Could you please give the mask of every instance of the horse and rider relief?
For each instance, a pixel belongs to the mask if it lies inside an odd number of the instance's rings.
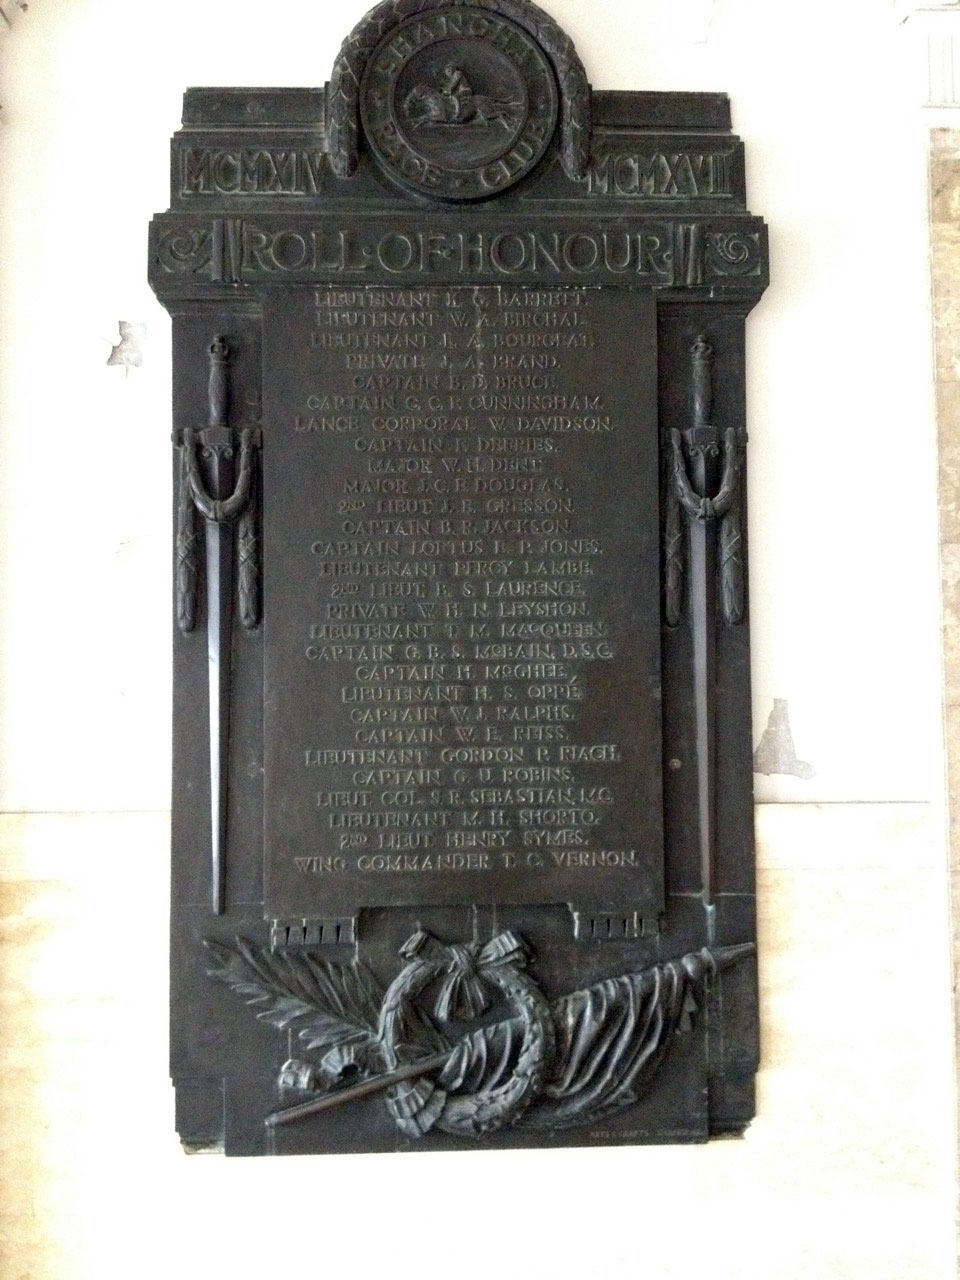
[[[482,127],[492,125],[500,125],[507,129],[514,130],[522,123],[525,104],[521,101],[493,97],[475,92],[462,69],[454,65],[444,66],[439,89],[421,82],[408,94],[403,103],[403,115],[412,127],[444,126]]]

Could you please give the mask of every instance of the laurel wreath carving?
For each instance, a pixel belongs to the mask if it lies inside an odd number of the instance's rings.
[[[746,604],[746,578],[741,517],[738,504],[723,518],[720,528],[722,606],[725,623],[732,626],[740,624],[744,620]]]
[[[374,50],[390,32],[410,17],[448,7],[470,7],[488,10],[516,23],[537,40],[549,57],[558,80],[562,103],[562,136],[561,158],[565,174],[575,181],[585,177],[590,151],[592,123],[590,84],[572,40],[554,19],[529,0],[383,0],[361,21],[342,44],[328,88],[328,137],[332,166],[337,175],[346,179],[354,172],[359,161],[359,102],[362,77]]]
[[[448,1064],[436,1085],[425,1079],[393,1088],[388,1097],[388,1106],[402,1133],[418,1138],[434,1126],[450,1134],[475,1137],[516,1123],[541,1091],[548,1068],[552,1065],[555,1040],[550,1005],[525,970],[526,956],[521,943],[510,934],[503,935],[502,954],[497,955],[497,943],[492,944],[493,954],[488,958],[481,953],[477,967],[468,948],[443,948],[422,932],[408,942],[403,953],[408,963],[386,993],[381,1011],[380,1030],[388,1070],[394,1070],[402,1061],[397,1046],[415,998],[432,982],[450,972],[450,956],[463,974],[475,977],[482,971],[484,980],[499,989],[515,1011],[518,1035],[510,1025],[509,1053],[504,1056],[493,1080],[481,1080],[475,1090],[465,1087],[470,1057]],[[442,1008],[450,1003],[442,994]]]
[[[178,450],[179,473],[176,548],[177,557],[176,586],[178,624],[183,633],[190,633],[195,629],[198,609],[200,539],[197,524],[197,514],[190,485],[185,447],[181,445]]]
[[[671,484],[667,489],[663,539],[664,545],[664,620],[668,627],[676,627],[681,620],[685,577],[685,537],[679,500]]]
[[[739,439],[735,429],[729,427],[724,433],[723,455],[724,459],[724,468],[719,491],[714,498],[705,497],[697,493],[689,477],[683,450],[683,439],[680,431],[674,428],[670,433],[673,456],[673,473],[677,498],[687,515],[695,521],[704,522],[720,519],[729,513],[738,494],[739,469]]]
[[[237,938],[234,946],[208,941],[208,976],[231,987],[268,1024],[299,1037],[304,1053],[323,1054],[318,1067],[296,1060],[285,1063],[279,1083],[319,1099],[324,1108],[351,1094],[350,1081],[360,1077],[363,1092],[386,1090],[388,1110],[403,1134],[417,1140],[434,1129],[475,1138],[512,1124],[554,1132],[587,1124],[631,1106],[644,1096],[665,1060],[675,1037],[689,1031],[704,998],[703,991],[718,973],[755,952],[753,944],[703,950],[548,1001],[526,970],[523,941],[508,933],[485,945],[446,947],[420,932],[400,952],[408,962],[385,994],[371,972],[360,964],[334,965],[307,951],[270,952]],[[498,988],[513,1015],[462,1034],[462,1018],[483,1012],[478,1002],[482,985]],[[454,1018],[451,1042],[415,1001],[435,981],[441,987],[437,1009]],[[425,1064],[418,1078],[398,1079],[397,1067]]]
[[[730,427],[724,434],[724,470],[718,495],[712,499],[701,497],[691,484],[684,456],[682,433],[675,429],[670,432],[671,449],[670,474],[664,529],[665,622],[669,626],[677,626],[681,615],[684,573],[684,550],[683,531],[679,516],[681,508],[692,520],[700,522],[719,521],[721,606],[724,620],[730,626],[742,624],[746,611],[746,588],[742,520],[742,488],[743,442],[740,434]]]
[[[241,625],[247,630],[253,630],[258,626],[260,618],[260,546],[257,517],[258,502],[254,500],[247,503],[239,519],[237,537],[239,559],[238,570],[238,594]],[[251,486],[253,495],[257,493],[256,460],[255,455],[252,461],[253,472]]]
[[[255,453],[256,449],[256,432],[251,428],[244,428],[240,434],[240,467],[234,491],[226,500],[215,500],[207,491],[199,465],[196,448],[196,432],[189,428],[183,434],[187,478],[197,510],[205,519],[218,523],[230,522],[243,512],[249,502],[253,486]]]

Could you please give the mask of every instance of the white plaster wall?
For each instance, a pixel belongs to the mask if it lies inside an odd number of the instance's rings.
[[[889,0],[715,0],[547,0],[577,43],[596,88],[727,89],[747,149],[751,207],[770,222],[774,284],[750,321],[751,544],[757,740],[775,697],[788,699],[798,755],[816,768],[813,779],[758,778],[760,799],[780,803],[760,812],[765,1050],[758,1121],[745,1142],[683,1151],[239,1163],[186,1159],[177,1150],[164,1065],[165,823],[169,784],[169,322],[145,285],[147,220],[168,203],[167,137],[178,126],[182,88],[192,84],[319,85],[367,0],[198,0],[174,6],[135,0],[33,0],[0,43],[0,813],[55,816],[0,819],[0,1218],[0,1274],[7,1280],[96,1280],[322,1270],[328,1244],[338,1269],[403,1278],[454,1268],[459,1276],[694,1276],[717,1238],[716,1280],[943,1280],[952,1275],[953,1108],[937,629],[936,491],[928,295],[924,126],[909,34]],[[105,365],[120,319],[148,325],[144,367],[128,372]]]

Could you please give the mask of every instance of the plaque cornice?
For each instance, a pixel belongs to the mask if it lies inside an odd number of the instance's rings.
[[[328,87],[310,89],[290,88],[246,88],[200,87],[188,89],[183,98],[182,133],[213,128],[262,129],[306,129],[319,138],[326,136],[326,106]],[[601,90],[593,89],[591,95],[593,128],[631,128],[647,130],[730,132],[732,126],[729,96],[725,94],[675,91]]]

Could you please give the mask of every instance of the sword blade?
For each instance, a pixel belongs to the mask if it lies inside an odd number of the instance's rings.
[[[207,630],[209,705],[210,816],[211,836],[211,906],[214,914],[222,915],[225,909],[228,783],[228,769],[232,623],[233,619],[232,594],[234,550],[232,524],[206,521],[207,586]]]
[[[699,845],[703,901],[707,913],[708,941],[715,941],[715,901],[716,777],[716,727],[713,709],[716,687],[716,660],[715,627],[717,604],[716,532],[713,522],[694,522],[690,532],[690,566],[692,621],[694,649],[694,679],[698,796]]]
[[[211,825],[211,907],[215,915],[224,914],[226,901],[226,864],[228,825],[228,770],[233,606],[234,538],[232,522],[207,518],[205,533],[206,555],[209,716],[210,821]],[[207,491],[214,502],[224,502],[232,495],[236,470],[234,437],[229,425],[230,382],[229,377],[230,348],[222,337],[217,337],[209,348],[208,427],[200,433],[205,458]]]
[[[717,546],[716,520],[701,519],[690,522],[690,566],[698,790],[698,817],[702,891],[709,944],[715,941],[716,927],[715,911],[716,731],[714,704],[716,693]],[[693,427],[687,434],[693,465],[692,485],[702,498],[712,498],[718,491],[720,480],[720,431],[711,424],[714,398],[714,349],[705,335],[699,336],[692,349]]]

